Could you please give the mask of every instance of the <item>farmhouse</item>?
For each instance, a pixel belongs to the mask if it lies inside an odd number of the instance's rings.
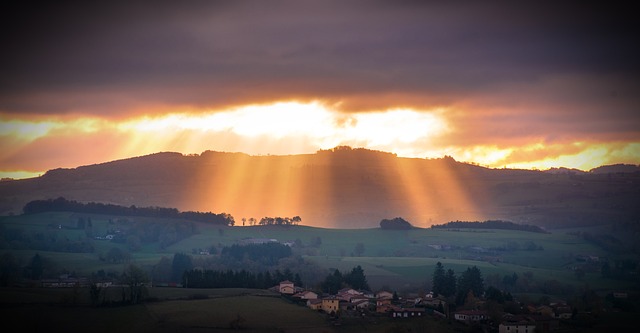
[[[454,319],[459,321],[470,322],[479,322],[488,319],[487,313],[485,311],[475,310],[462,310],[460,311],[456,311],[454,314]]]
[[[351,303],[358,303],[362,301],[370,302],[369,301],[369,297],[368,297],[364,295],[355,295],[351,297],[350,300]]]
[[[339,309],[339,299],[334,296],[330,296],[328,297],[322,298],[321,309],[323,311],[327,313],[336,313]]]
[[[366,300],[361,300],[354,302],[352,301],[353,307],[356,309],[368,309],[371,303],[370,303],[368,299]]]
[[[351,302],[351,301],[354,297],[358,297],[363,295],[363,293],[355,290],[351,288],[345,288],[340,290],[339,290],[337,294],[336,295],[339,299],[344,301],[347,302]]]
[[[536,324],[534,320],[528,317],[522,316],[509,316],[502,321],[499,325],[498,329],[499,333],[532,333],[536,332]]]
[[[318,298],[318,294],[312,291],[303,291],[295,294],[291,297],[298,298],[304,300],[309,300],[316,299]]]
[[[311,299],[307,300],[307,306],[313,310],[322,310],[322,299]]]
[[[286,294],[293,295],[295,291],[295,287],[293,282],[286,280],[281,282],[280,281],[279,287],[278,289],[281,294]]]
[[[433,293],[429,293],[425,298],[421,300],[421,303],[425,306],[437,309],[441,306],[443,309],[446,308],[446,302],[444,297],[443,296],[433,297]]]
[[[390,313],[391,317],[396,318],[402,318],[419,317],[424,316],[425,312],[424,308],[408,308],[392,307]]]
[[[376,299],[376,312],[379,313],[384,313],[388,312],[391,308],[391,298],[380,298]]]

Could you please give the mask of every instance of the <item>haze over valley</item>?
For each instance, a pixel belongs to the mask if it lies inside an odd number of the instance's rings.
[[[300,216],[304,225],[335,228],[375,228],[381,219],[403,217],[415,226],[423,227],[455,220],[472,221],[500,219],[550,228],[632,222],[638,218],[640,210],[636,203],[640,200],[640,169],[634,165],[605,166],[585,172],[563,168],[544,171],[509,169],[494,169],[455,161],[451,156],[435,159],[403,158],[390,153],[342,146],[312,154],[255,156],[246,154],[208,151],[195,155],[166,152],[68,169],[53,169],[40,177],[0,182],[1,209],[3,214],[20,214],[24,205],[30,200],[64,198],[81,202],[95,202],[122,205],[173,207],[184,210],[232,214],[240,226],[242,217],[260,219],[266,216]]]

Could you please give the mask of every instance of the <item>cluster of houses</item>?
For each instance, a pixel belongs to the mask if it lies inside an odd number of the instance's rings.
[[[320,295],[316,292],[297,287],[290,281],[283,281],[273,288],[284,295],[288,295],[292,298],[314,310],[322,311],[329,314],[336,314],[340,312],[351,311],[355,311],[360,313],[369,312],[375,312],[381,314],[387,314],[393,317],[419,317],[425,315],[425,307],[415,307],[420,299],[407,299],[402,302],[393,302],[394,297],[393,293],[386,291],[380,291],[376,293],[368,291],[360,291],[350,288],[344,288],[331,295],[327,294]]]
[[[421,317],[427,315],[443,318],[450,317],[459,322],[468,324],[489,322],[490,317],[487,311],[481,310],[461,310],[450,313],[446,313],[447,306],[445,298],[437,297],[430,293],[424,297],[408,298],[400,299],[388,291],[380,291],[375,293],[368,291],[360,291],[349,288],[342,289],[333,294],[321,294],[295,286],[292,281],[283,281],[271,289],[279,292],[314,310],[322,311],[328,314],[333,314],[349,312],[362,314],[367,313],[373,313],[394,318],[404,318]],[[560,319],[570,319],[572,315],[571,308],[563,301],[546,306],[530,307],[527,315],[518,315],[504,314],[498,326],[498,333],[519,333],[550,332],[559,328]]]

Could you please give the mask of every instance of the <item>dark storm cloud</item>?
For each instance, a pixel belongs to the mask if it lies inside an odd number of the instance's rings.
[[[181,2],[155,2],[81,3],[53,2],[43,5],[18,2],[3,6],[1,33],[3,50],[0,61],[0,113],[57,113],[62,112],[117,113],[151,104],[205,106],[210,107],[294,98],[322,99],[342,102],[345,109],[370,109],[405,104],[421,107],[449,105],[476,100],[509,100],[504,93],[516,86],[538,92],[549,77],[580,77],[596,81],[589,83],[611,95],[622,90],[625,107],[609,111],[627,117],[637,107],[638,86],[637,82],[639,52],[633,31],[637,26],[630,9],[621,3],[606,4],[515,2],[483,2],[427,3],[416,1],[212,1]],[[605,99],[588,96],[576,102],[559,90],[537,95],[516,91],[543,106],[547,99],[557,105],[607,105]],[[585,83],[574,79],[566,90],[582,91]],[[597,81],[602,76],[607,76],[606,85]]]

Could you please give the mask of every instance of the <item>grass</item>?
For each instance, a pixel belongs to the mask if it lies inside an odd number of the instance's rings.
[[[362,266],[372,287],[388,286],[401,288],[420,288],[428,282],[434,266],[439,261],[459,274],[469,266],[477,266],[483,272],[483,276],[521,274],[528,271],[533,273],[537,280],[555,279],[563,283],[582,285],[588,282],[592,288],[614,288],[626,287],[616,282],[602,279],[595,273],[589,273],[579,282],[567,266],[575,262],[575,255],[584,254],[606,257],[610,254],[578,237],[568,233],[576,230],[556,230],[552,233],[546,234],[508,230],[471,230],[457,231],[441,229],[383,230],[378,228],[360,229],[332,229],[303,226],[287,227],[270,226],[228,227],[196,223],[197,234],[161,250],[157,243],[143,244],[142,250],[132,253],[132,262],[148,268],[154,265],[164,256],[171,259],[178,252],[190,254],[193,249],[232,245],[246,238],[272,238],[281,241],[300,241],[304,246],[293,250],[326,269],[338,269],[345,272],[357,265]],[[80,217],[91,218],[94,234],[99,235],[114,225],[108,221],[117,221],[123,217],[56,212],[30,215],[0,217],[0,224],[4,230],[22,229],[25,234],[39,233],[72,240],[85,239],[84,230],[60,229],[50,227],[59,225],[73,227]],[[4,244],[5,250],[13,254],[23,266],[37,253],[51,259],[60,269],[85,275],[101,270],[108,272],[121,272],[125,264],[106,263],[98,258],[115,246],[126,250],[126,245],[107,241],[93,240],[94,253],[66,253],[29,250],[5,249],[12,244]],[[520,246],[521,250],[509,251],[491,251],[492,248],[503,247],[511,243]],[[544,250],[528,251],[521,249],[530,241]],[[355,246],[361,242],[365,248],[362,256],[355,256]],[[126,217],[129,223],[157,220]],[[433,245],[449,246],[450,250],[436,250]],[[321,239],[321,244],[313,245],[317,238]],[[489,256],[499,261],[487,262]],[[173,220],[159,220],[165,223]],[[472,247],[481,250],[473,252]]]

